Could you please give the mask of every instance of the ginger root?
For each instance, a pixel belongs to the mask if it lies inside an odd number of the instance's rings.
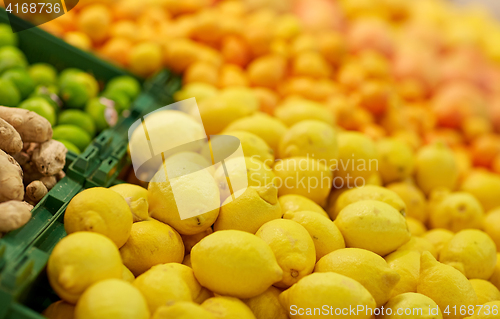
[[[55,140],[50,140],[40,144],[33,150],[31,160],[36,167],[38,171],[42,174],[46,176],[51,176],[56,174],[64,168],[65,163],[65,159],[67,151],[66,147],[60,142]]]
[[[47,187],[40,181],[32,181],[26,188],[26,192],[25,197],[27,202],[33,205],[36,205],[48,192]]]
[[[4,152],[0,150],[0,203],[12,200],[17,200],[21,201],[24,197],[23,172],[20,166],[14,158]]]
[[[0,204],[0,232],[7,232],[18,229],[26,224],[30,220],[31,216],[31,211],[33,208],[33,206],[25,202],[12,200]]]
[[[22,150],[23,146],[23,142],[22,142],[20,134],[14,129],[14,127],[4,120],[0,118],[0,149],[10,154],[14,154],[18,153]]]
[[[57,183],[57,179],[56,176],[45,176],[41,178],[40,177],[40,181],[44,184],[47,189],[47,190],[51,190],[55,185]]]
[[[52,139],[52,128],[50,123],[48,120],[34,112],[23,109],[0,106],[0,117],[12,126],[19,134],[24,143],[33,142],[42,143]]]

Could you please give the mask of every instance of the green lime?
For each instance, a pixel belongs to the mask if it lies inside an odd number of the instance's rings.
[[[65,76],[63,81],[60,81],[60,95],[65,105],[71,108],[83,108],[90,99],[95,97],[98,93],[99,88],[97,82],[94,77],[87,73],[82,72],[78,73],[73,73]]]
[[[58,140],[64,140],[68,141],[73,144],[82,152],[91,142],[91,138],[87,132],[81,128],[74,125],[65,124],[63,125],[59,125],[53,128],[53,139]]]
[[[16,86],[21,94],[21,98],[24,99],[30,95],[33,91],[35,87],[35,84],[31,77],[26,69],[22,68],[14,68],[7,70],[0,76],[4,79],[9,80]]]
[[[19,107],[27,110],[32,111],[42,116],[48,120],[53,127],[56,123],[56,113],[53,107],[48,101],[41,97],[32,97],[20,103]]]
[[[66,140],[61,139],[57,141],[61,142],[69,151],[70,151],[76,154],[77,155],[79,155],[81,152],[74,144]]]
[[[80,110],[64,110],[59,116],[58,121],[59,125],[65,124],[69,124],[77,126],[83,129],[91,136],[95,136],[95,125],[92,117],[88,114]]]
[[[60,73],[59,78],[59,86],[62,86],[67,80],[71,78],[75,75],[81,73],[85,73],[81,70],[76,68],[67,68]]]
[[[21,96],[19,91],[15,85],[15,84],[8,80],[2,79],[0,77],[0,105],[6,106],[13,107],[17,106],[21,100]]]
[[[14,68],[20,67],[22,68],[26,68],[28,64],[25,55],[17,47],[9,46],[0,47],[0,74],[9,69]]]
[[[130,100],[134,100],[139,95],[141,88],[140,83],[134,78],[130,76],[120,76],[114,78],[107,84],[106,91],[111,92],[117,91],[127,95]]]
[[[6,24],[0,24],[0,47],[7,46],[17,46],[18,44],[18,40],[17,36],[12,30],[10,26]]]
[[[85,108],[85,112],[89,114],[92,118],[96,125],[97,131],[101,131],[111,126],[115,125],[118,119],[118,113],[115,108],[115,103],[111,100],[102,97],[92,99],[88,102]]]
[[[58,96],[58,88],[54,85],[44,86],[46,85],[38,85],[34,90],[30,96],[31,97],[41,97],[47,100],[51,105],[54,109],[57,114],[62,106],[62,102],[60,98]]]
[[[36,85],[46,85],[44,86],[55,85],[57,82],[57,72],[55,68],[51,65],[46,63],[39,63],[29,66],[29,73]]]
[[[106,98],[111,100],[115,102],[115,107],[118,113],[118,114],[122,114],[122,112],[129,109],[131,104],[131,102],[129,96],[120,91],[114,90],[116,91],[111,91],[105,90],[101,95]]]

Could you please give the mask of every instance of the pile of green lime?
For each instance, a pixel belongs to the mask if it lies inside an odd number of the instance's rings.
[[[124,111],[128,110],[133,100],[139,95],[141,87],[139,83],[135,78],[128,76],[120,76],[109,81],[101,93],[99,84],[93,75],[76,68],[70,68],[63,70],[59,73],[52,65],[44,63],[29,64],[23,52],[17,48],[18,39],[9,26],[4,24],[0,24],[0,105],[12,107],[18,107],[32,111],[46,118],[53,127],[53,139],[60,141],[71,151],[78,154],[86,148],[97,133],[116,124],[118,118]]]

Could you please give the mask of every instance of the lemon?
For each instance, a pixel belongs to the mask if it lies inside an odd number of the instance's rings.
[[[200,102],[208,98],[216,97],[219,93],[218,89],[214,86],[206,83],[198,82],[191,82],[193,83],[188,83],[183,86],[181,90],[177,91],[174,95],[174,100],[179,101],[195,97],[197,102]]]
[[[330,125],[334,126],[334,119],[332,113],[325,108],[322,104],[302,98],[294,98],[285,101],[274,110],[274,115],[287,126],[290,127],[299,122],[306,120],[318,120]]]
[[[277,288],[272,286],[260,295],[247,299],[243,300],[246,304],[251,310],[254,314],[257,319],[288,319],[288,314],[287,312],[280,303],[279,296],[282,291]]]
[[[351,278],[362,284],[370,293],[374,298],[378,308],[386,303],[389,298],[390,293],[400,279],[398,272],[388,267],[387,263],[383,258],[376,254],[367,250],[355,248],[347,248],[337,250],[321,258],[316,265],[314,272],[334,272]]]
[[[477,296],[471,284],[461,272],[450,266],[440,263],[428,252],[423,252],[421,258],[420,278],[417,287],[417,292],[431,298],[438,305],[440,309],[444,309],[448,308],[450,311],[449,315],[443,312],[443,317],[457,319],[465,317],[458,312],[456,314],[452,309],[455,305],[458,310],[462,306],[468,307],[477,305]]]
[[[194,273],[201,285],[218,294],[232,296],[240,298],[250,298],[261,294],[273,284],[283,279],[283,272],[278,264],[271,248],[261,239],[256,236],[243,231],[231,230],[225,230],[212,233],[204,238],[194,246],[191,252],[191,260]]]
[[[390,293],[390,299],[400,294],[411,292],[416,292],[420,271],[420,263],[421,253],[418,251],[406,250],[404,251],[396,251],[386,256],[385,259],[389,268],[395,270],[400,275],[400,279]]]
[[[129,269],[124,265],[122,265],[122,275],[121,279],[128,282],[133,282],[135,279],[135,277]]]
[[[278,199],[282,208],[283,213],[286,214],[287,212],[308,211],[317,213],[322,215],[328,218],[328,215],[323,208],[311,200],[306,197],[300,195],[292,194],[287,195],[279,196]]]
[[[189,319],[193,318],[208,319],[216,319],[213,314],[203,308],[199,305],[195,303],[191,302],[180,301],[168,306],[162,306],[157,309],[152,318],[153,319]]]
[[[406,216],[413,218],[423,223],[426,223],[428,219],[428,215],[427,202],[424,193],[417,187],[414,184],[405,182],[400,182],[398,183],[394,183],[387,185],[387,189],[388,189],[394,192],[403,200],[406,205]]]
[[[307,230],[314,242],[316,253],[316,262],[324,256],[335,250],[345,248],[345,243],[342,235],[335,224],[328,218],[311,211],[288,211],[283,216],[283,218],[292,220],[302,225]]]
[[[489,281],[492,283],[500,290],[500,253],[497,253],[497,262],[492,276],[490,277]]]
[[[114,191],[121,195],[126,201],[129,206],[132,213],[134,222],[145,220],[149,219],[148,207],[148,203],[147,199],[148,193],[147,189],[140,186],[131,184],[123,183],[110,187],[109,189]]]
[[[496,246],[492,239],[485,233],[479,230],[471,229],[467,229],[456,233],[452,239],[443,247],[440,253],[439,261],[454,267],[461,271],[468,279],[489,279],[493,274],[497,260],[496,250]]]
[[[487,303],[482,306],[484,307],[476,307],[476,310],[474,315],[469,318],[473,319],[497,319],[500,312],[500,301],[493,301]]]
[[[257,112],[252,115],[241,118],[234,121],[225,128],[224,132],[239,131],[246,131],[255,134],[265,141],[273,150],[276,155],[278,152],[278,148],[280,140],[287,131],[287,127],[279,120],[265,113]]]
[[[91,285],[96,282],[109,278],[121,278],[122,274],[122,265],[118,250],[111,240],[101,234],[89,232],[76,232],[65,237],[55,246],[48,260],[47,267],[47,274],[50,284],[56,293],[64,300],[74,305],[82,293]]]
[[[256,318],[249,307],[239,299],[233,297],[221,296],[216,296],[218,297],[213,297],[206,300],[200,306],[213,314],[215,318],[220,319],[254,319]]]
[[[421,253],[425,251],[426,251],[430,252],[433,256],[434,258],[438,258],[438,254],[437,250],[433,244],[428,240],[424,238],[412,236],[409,241],[398,248],[397,250],[400,251],[408,250],[413,251],[417,251]]]
[[[180,235],[170,226],[152,219],[151,220],[133,223],[130,237],[123,247],[121,247],[120,252],[124,265],[136,276],[140,275],[155,265],[164,263],[175,262],[182,262],[184,255],[184,247]]]
[[[500,177],[497,175],[490,172],[476,170],[478,171],[472,171],[463,181],[461,185],[460,189],[471,194],[478,199],[482,206],[485,211],[491,210],[500,206],[500,196],[498,196],[497,190],[500,189]]]
[[[484,212],[480,203],[474,196],[469,193],[463,192],[456,192],[444,197],[442,200],[436,200],[434,205],[430,208],[430,226],[433,228],[445,228],[455,232],[469,228],[483,228]]]
[[[239,158],[233,158],[225,161],[225,167],[221,165],[217,169],[214,174],[214,178],[219,188],[221,196],[221,202],[222,202],[231,195],[226,176],[226,171],[231,180],[236,181],[247,179],[249,187],[263,187],[273,182],[275,175],[270,167],[254,157],[250,158],[245,156],[244,162]],[[238,192],[233,189],[233,193]],[[242,174],[246,174],[246,176],[242,176]]]
[[[42,315],[49,319],[73,319],[74,317],[75,306],[62,300],[60,300],[53,303],[47,308],[42,312]]]
[[[471,279],[469,280],[473,287],[478,297],[478,301],[477,305],[482,305],[488,302],[495,301],[500,301],[500,293],[499,289],[495,287],[492,283],[486,280],[480,279]]]
[[[379,156],[379,171],[384,184],[401,181],[408,177],[412,174],[415,164],[415,160],[412,149],[406,144],[394,138],[385,138],[378,141],[376,145]]]
[[[280,296],[280,302],[292,317],[305,319],[312,317],[314,308],[320,308],[326,305],[334,309],[353,308],[363,307],[363,311],[353,317],[363,319],[368,319],[372,318],[373,310],[377,307],[374,299],[365,287],[355,280],[337,273],[328,272],[326,273],[314,273],[303,278],[299,282],[283,292]],[[303,315],[299,314],[299,308],[303,308]]]
[[[189,235],[202,232],[211,226],[215,221],[219,213],[220,203],[220,192],[214,179],[208,171],[204,170],[199,170],[200,166],[192,163],[184,162],[175,162],[170,165],[169,172],[170,172],[168,181],[165,176],[165,170],[161,169],[157,172],[148,186],[148,197],[150,216],[171,226],[181,234]],[[193,213],[194,217],[186,216],[186,212]],[[179,208],[184,214],[180,215]]]
[[[283,136],[279,145],[279,157],[283,159],[291,157],[309,157],[321,160],[328,166],[334,164],[338,157],[337,133],[332,126],[317,120],[304,120],[293,125]]]
[[[232,229],[246,231],[253,234],[264,224],[269,221],[276,219],[280,219],[283,215],[280,204],[277,197],[278,190],[273,184],[269,184],[258,188],[249,187],[245,192],[233,201],[230,196],[226,201],[221,208],[219,216],[214,225],[214,231]]]
[[[245,131],[230,131],[223,134],[237,137],[239,140],[245,156],[246,157],[254,158],[260,161],[269,166],[271,166],[274,162],[274,152],[264,140],[258,136],[252,133]]]
[[[186,254],[190,254],[191,250],[199,241],[207,236],[213,232],[212,228],[209,228],[204,231],[200,233],[192,235],[181,235],[182,240],[184,244]]]
[[[215,171],[213,167],[212,168],[211,158],[207,158],[204,156],[198,153],[194,152],[179,152],[167,158],[165,162],[167,165],[171,165],[175,162],[181,161],[185,162],[189,162],[200,166],[207,169],[212,175],[214,171]]]
[[[273,168],[276,177],[275,184],[279,189],[279,197],[290,194],[301,195],[321,205],[325,202],[332,186],[332,172],[323,162],[311,158],[295,157],[278,161]]]
[[[161,46],[156,43],[152,42],[142,42],[132,47],[129,53],[128,60],[128,68],[134,73],[142,77],[146,77],[158,70],[162,67],[162,50]]]
[[[385,309],[384,314],[376,317],[382,319],[390,318],[401,319],[441,319],[443,318],[442,311],[434,301],[428,297],[422,294],[409,292],[409,293],[400,294],[390,299],[384,307]]]
[[[288,288],[299,280],[313,271],[316,260],[316,256],[314,243],[306,228],[293,220],[283,219],[277,219],[268,222],[261,226],[256,233],[257,236],[265,241],[271,248],[279,265],[283,271],[283,280],[274,284],[277,288]]]
[[[459,171],[457,163],[453,153],[446,145],[439,143],[436,144],[428,145],[421,148],[416,155],[415,174],[416,182],[420,189],[427,195],[431,192],[432,189],[439,187],[445,187],[453,191],[457,185]]]
[[[75,196],[70,202],[66,210],[64,217],[64,224],[66,232],[69,234],[79,231],[90,231],[102,234],[111,239],[116,245],[119,248],[123,246],[129,237],[131,230],[133,220],[131,211],[124,198],[112,190],[100,187],[97,187],[84,190]]]
[[[376,147],[373,141],[362,133],[356,132],[340,132],[338,136],[339,158],[335,174],[336,176],[334,181],[337,188],[346,187],[363,186],[373,173],[378,170],[378,155]]]
[[[496,245],[497,249],[497,251],[500,251],[500,207],[496,209],[489,212],[488,213],[484,219],[484,229],[487,234],[492,238]]]
[[[428,231],[421,236],[421,237],[426,239],[433,244],[436,249],[437,252],[439,256],[439,254],[444,246],[453,238],[454,234],[454,233],[446,229],[436,228]]]
[[[416,219],[409,217],[406,218],[406,219],[408,227],[412,236],[420,236],[424,234],[427,230],[427,229],[424,224]]]
[[[146,301],[144,297],[139,291],[128,282],[116,279],[108,279],[99,282],[91,286],[83,293],[76,306],[75,311],[75,319],[125,319],[129,318],[146,319],[150,319],[150,313],[147,307]]]
[[[405,216],[406,209],[406,205],[402,199],[394,192],[386,188],[379,186],[371,185],[367,185],[363,187],[357,187],[346,191],[341,194],[338,198],[335,204],[334,215],[330,217],[334,220],[338,215],[342,209],[351,204],[357,202],[361,200],[375,200],[383,202],[390,205],[400,212],[401,216]]]
[[[410,240],[410,235],[405,218],[393,207],[383,202],[371,200],[362,200],[346,206],[339,214],[335,222],[342,234],[346,242],[346,247],[360,248],[369,250],[383,256],[392,252]]]
[[[195,278],[192,269],[185,265],[173,263],[155,265],[142,274],[137,277],[133,284],[144,296],[146,299],[150,312],[154,313],[160,306],[178,301],[193,301],[200,293],[202,288]]]

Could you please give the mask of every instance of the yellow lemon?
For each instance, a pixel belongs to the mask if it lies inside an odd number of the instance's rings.
[[[208,228],[208,229],[200,233],[192,235],[181,235],[182,240],[184,244],[186,254],[190,254],[192,247],[199,242],[199,241],[207,236],[213,232],[212,228]]]
[[[335,165],[338,156],[337,133],[333,127],[321,121],[315,120],[305,120],[292,125],[282,138],[279,145],[279,158],[283,159],[291,157],[310,157],[321,161],[327,166]]]
[[[279,120],[265,113],[258,112],[253,115],[238,119],[233,122],[226,128],[224,132],[239,131],[246,131],[255,134],[265,141],[273,150],[276,155],[278,152],[278,146],[282,136],[287,132],[287,127]]]
[[[130,237],[126,244],[119,250],[124,264],[136,277],[154,266],[158,264],[173,262],[182,262],[184,255],[184,246],[180,235],[170,226],[152,219],[151,220],[135,223],[133,225]]]
[[[420,236],[424,234],[427,230],[427,229],[423,223],[416,219],[409,217],[406,218],[406,219],[408,227],[412,236]]]
[[[416,292],[420,271],[420,261],[421,253],[418,251],[405,250],[407,251],[396,251],[385,257],[388,266],[400,275],[400,279],[394,287],[390,294],[391,298],[400,294],[411,292]]]
[[[316,252],[316,261],[333,251],[340,249],[345,248],[345,243],[342,235],[335,224],[328,218],[311,211],[289,211],[284,214],[282,218],[292,220],[302,225],[306,229],[313,240]]]
[[[121,279],[128,282],[133,282],[135,279],[135,277],[129,269],[124,265],[122,265],[122,274]]]
[[[274,162],[274,151],[263,139],[256,135],[252,133],[245,131],[232,131],[228,132],[225,132],[224,135],[229,135],[237,137],[239,140],[245,156],[246,157],[254,158],[260,161],[269,166],[271,166]]]
[[[214,315],[196,303],[190,302],[180,301],[182,302],[176,302],[171,305],[166,305],[159,307],[151,319],[189,319],[193,318],[208,319],[217,319]]]
[[[358,187],[347,190],[340,195],[335,203],[334,216],[330,216],[334,220],[343,208],[351,204],[363,200],[375,200],[383,202],[390,205],[400,212],[401,216],[405,216],[406,209],[406,205],[402,199],[394,192],[386,188],[379,186],[371,185],[367,185],[363,187]]]
[[[445,228],[455,232],[469,228],[482,228],[484,217],[484,212],[480,203],[473,195],[465,192],[456,192],[444,197],[440,200],[433,200],[430,209],[430,218],[429,223],[432,228]]]
[[[477,305],[482,305],[488,302],[495,301],[500,301],[500,293],[499,289],[495,287],[492,283],[486,280],[480,279],[471,279],[469,280],[472,285],[478,297],[478,301]]]
[[[492,238],[496,245],[497,249],[497,251],[500,251],[500,208],[499,208],[489,212],[484,219],[484,229],[487,234]]]
[[[354,187],[363,186],[373,173],[378,170],[378,155],[376,147],[373,141],[362,133],[356,132],[346,132],[340,132],[338,137],[339,157],[335,174],[335,186],[339,188],[346,187],[350,188]]]
[[[122,265],[118,249],[111,240],[100,234],[89,232],[76,232],[65,237],[55,246],[49,258],[47,265],[47,274],[50,284],[56,293],[64,300],[70,303],[75,304],[82,294],[89,286],[98,281],[110,278],[121,278],[122,274]]]
[[[119,248],[124,245],[130,235],[133,219],[131,211],[124,198],[120,195],[112,190],[100,187],[97,187],[84,190],[75,196],[70,202],[66,210],[64,217],[64,224],[66,232],[69,234],[80,231],[89,231],[102,234],[111,239],[116,245]]]
[[[428,231],[421,236],[421,237],[426,239],[433,244],[436,249],[438,256],[444,246],[445,245],[453,238],[454,234],[454,233],[446,229],[436,228]]]
[[[221,202],[224,202],[231,194],[227,181],[226,172],[227,170],[227,176],[230,176],[231,180],[236,181],[247,179],[249,187],[263,187],[271,183],[273,183],[275,176],[271,168],[255,157],[245,157],[245,163],[240,158],[236,158],[225,161],[225,167],[220,165],[214,174],[214,178],[220,190]],[[241,174],[246,174],[246,176],[242,176]],[[238,192],[233,189],[234,193]]]
[[[500,290],[500,253],[497,253],[497,262],[492,276],[490,277],[489,281],[492,283]]]
[[[384,314],[376,317],[383,319],[389,318],[402,319],[442,319],[443,317],[441,310],[433,300],[422,294],[409,292],[407,293],[401,294],[391,298],[384,307]]]
[[[48,319],[73,319],[74,317],[75,306],[62,300],[53,303],[41,313]]]
[[[111,12],[109,10],[105,5],[99,4],[95,4],[85,8],[79,13],[78,17],[78,21],[76,21],[79,30],[89,36],[93,41],[98,42],[103,41],[108,35],[112,20]]]
[[[253,234],[264,224],[268,221],[281,218],[283,214],[277,196],[277,188],[272,184],[267,184],[269,185],[256,188],[251,187],[245,190],[244,193],[234,200],[230,196],[226,201],[221,208],[219,216],[214,225],[214,231],[232,229],[246,231]]]
[[[401,182],[399,183],[394,183],[387,186],[387,190],[388,189],[394,192],[403,200],[406,205],[406,216],[413,218],[423,223],[427,222],[428,216],[427,204],[425,196],[421,190],[412,183]]]
[[[417,288],[418,293],[425,295],[435,301],[443,313],[443,318],[461,319],[466,315],[460,315],[459,311],[455,312],[452,307],[456,306],[456,308],[474,306],[477,304],[477,296],[471,284],[461,272],[450,266],[440,263],[428,252],[423,252],[421,258],[421,263],[420,276]]]
[[[206,83],[198,82],[191,82],[193,83],[188,83],[183,86],[182,89],[173,94],[176,101],[180,101],[191,98],[195,97],[197,102],[200,102],[208,98],[216,97],[219,93],[218,89],[214,86]]]
[[[412,149],[406,144],[394,138],[385,138],[378,141],[376,145],[379,156],[379,170],[383,183],[386,184],[403,180],[412,174],[415,164],[415,160]]]
[[[334,126],[334,119],[332,113],[325,107],[321,104],[316,102],[301,98],[288,99],[285,101],[274,110],[274,115],[287,126],[289,127],[303,120],[318,120],[330,125]]]
[[[321,205],[325,202],[332,186],[332,173],[330,169],[321,162],[312,158],[296,157],[278,161],[273,168],[276,177],[275,182],[279,189],[279,197],[290,194],[301,195]]]
[[[468,279],[489,279],[493,274],[497,260],[496,247],[492,239],[485,233],[479,230],[471,229],[467,229],[456,233],[452,239],[443,247],[440,253],[439,261],[454,267],[461,271]]]
[[[286,219],[277,219],[268,222],[261,226],[255,235],[264,240],[271,248],[279,265],[283,271],[283,280],[274,284],[276,287],[283,288],[289,287],[308,274],[312,273],[316,260],[316,256],[314,242],[306,229],[301,225],[294,221]]]
[[[481,307],[476,307],[476,310],[473,316],[469,317],[472,319],[497,319],[500,313],[500,301],[493,301],[485,304]]]
[[[346,206],[339,214],[335,222],[342,234],[346,242],[346,247],[360,248],[369,250],[383,256],[392,252],[410,240],[410,235],[405,218],[393,207],[383,202],[372,200],[362,200]]]
[[[439,143],[436,144],[428,145],[421,148],[418,152],[416,156],[415,174],[417,186],[427,195],[431,192],[432,189],[439,187],[445,187],[451,190],[455,190],[459,175],[459,171],[457,163],[452,151],[445,145],[440,143]]]
[[[482,206],[485,211],[491,210],[500,206],[500,197],[497,190],[500,189],[500,177],[497,175],[490,172],[477,170],[470,173],[463,181],[461,185],[460,189],[471,194],[478,199]]]
[[[211,159],[208,158],[198,153],[189,151],[185,151],[187,152],[180,152],[170,156],[164,161],[167,165],[171,164],[175,165],[174,162],[189,162],[200,166],[207,169],[212,175],[214,173],[214,169],[211,165]]]
[[[318,213],[328,218],[328,215],[323,208],[311,200],[306,197],[300,195],[292,194],[280,196],[279,195],[278,199],[282,208],[283,213],[301,211],[309,211]]]
[[[162,50],[161,46],[153,42],[143,42],[132,47],[129,53],[128,60],[128,68],[134,73],[138,75],[143,77],[151,75],[154,72],[160,69],[162,64]]]
[[[162,169],[157,172],[148,186],[148,198],[151,217],[161,221],[171,226],[181,234],[190,235],[202,232],[211,226],[215,221],[219,213],[220,201],[220,193],[216,183],[212,175],[207,170],[199,170],[200,166],[192,163],[184,162],[175,162],[168,168],[170,177],[167,179],[165,176],[166,172]],[[181,216],[179,211],[186,212],[195,212],[200,214],[193,217]]]
[[[129,184],[125,183],[113,186],[109,188],[114,191],[121,195],[126,201],[129,206],[132,213],[134,222],[145,220],[149,218],[147,197],[148,195],[147,189],[137,185]]]
[[[250,308],[243,302],[237,298],[224,296],[216,296],[218,297],[213,297],[206,300],[201,304],[201,307],[213,314],[215,318],[220,319],[241,319],[255,319],[254,315]]]
[[[218,294],[233,296],[240,298],[250,298],[261,294],[273,284],[281,280],[283,276],[283,272],[278,264],[271,248],[261,239],[256,236],[242,231],[232,230],[216,231],[203,239],[194,246],[191,252],[191,260],[194,273],[201,285]]]
[[[365,287],[355,280],[343,275],[331,272],[325,273],[314,273],[303,278],[299,282],[283,292],[280,296],[280,302],[292,317],[304,319],[313,317],[314,308],[321,308],[326,305],[328,306],[328,315],[331,308],[334,315],[335,309],[363,308],[355,318],[364,319],[369,319],[373,317],[373,310],[377,307],[374,299]]]
[[[424,238],[412,236],[409,241],[398,248],[397,250],[400,251],[408,250],[413,251],[417,251],[421,253],[425,251],[426,251],[430,252],[433,256],[434,258],[438,258],[438,255],[437,250],[433,244],[431,242]]]
[[[400,279],[398,272],[388,267],[387,263],[383,258],[376,254],[367,250],[355,248],[346,248],[337,250],[321,258],[316,265],[314,272],[335,272],[353,279],[362,284],[371,294],[374,298],[378,307],[384,305],[389,298],[390,293]]]
[[[329,217],[333,219],[333,220],[336,218],[337,214],[335,211],[337,201],[340,196],[341,195],[345,192],[351,189],[347,188],[338,188],[334,186],[333,186],[331,191],[328,197],[326,207],[326,211]]]
[[[288,319],[288,312],[284,309],[279,300],[279,296],[282,291],[277,288],[272,286],[263,293],[255,297],[243,300],[246,304],[251,310],[254,314],[257,319]]]
[[[129,318],[146,319],[150,319],[150,314],[144,296],[131,284],[125,281],[114,279],[108,279],[98,282],[91,286],[83,293],[76,306],[75,311],[75,319],[125,319]]]

